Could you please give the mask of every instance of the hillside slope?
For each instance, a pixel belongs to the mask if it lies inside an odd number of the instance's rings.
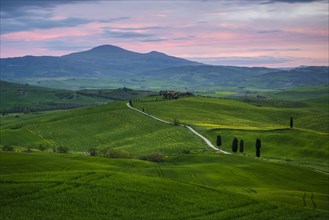
[[[260,107],[236,100],[219,99],[194,97],[168,101],[156,101],[138,102],[134,103],[136,107],[165,120],[170,121],[177,119],[182,123],[189,124],[202,133],[215,144],[216,136],[221,134],[223,143],[223,150],[230,151],[233,138],[243,139],[245,144],[245,151],[248,155],[255,156],[255,142],[258,137],[263,141],[262,156],[268,158],[272,158],[302,161],[306,163],[318,162],[323,169],[327,169],[327,159],[329,156],[328,148],[329,142],[328,138],[329,126],[328,105],[323,105],[308,103],[311,106],[300,108],[290,108]],[[289,120],[292,115],[294,118],[294,129],[289,129]]]
[[[0,180],[1,210],[0,215],[2,219],[38,219],[46,216],[51,219],[132,219],[198,219],[328,219],[328,200],[327,175],[304,168],[274,163],[263,162],[235,156],[201,155],[186,155],[179,157],[174,157],[167,163],[154,163],[136,160],[111,159],[73,155],[63,155],[52,153],[16,153],[0,152]]]
[[[84,106],[102,104],[111,102],[111,100],[100,97],[92,97],[81,94],[74,91],[66,90],[54,89],[24,84],[13,83],[4,81],[0,81],[0,113],[8,113],[23,112],[28,113],[32,111],[37,111],[59,109],[63,109],[74,108]]]
[[[21,115],[18,117],[11,115],[1,116],[1,125],[0,129],[1,135],[0,144],[5,145],[23,146],[27,147],[36,148],[41,144],[51,147],[56,147],[63,146],[75,151],[81,151],[86,152],[89,148],[94,147],[100,150],[105,148],[118,149],[126,151],[137,157],[147,153],[160,152],[167,154],[173,154],[185,150],[204,151],[208,151],[208,147],[199,139],[181,127],[166,125],[151,119],[127,108],[126,102],[119,102],[108,105],[50,112],[44,112],[39,114]]]

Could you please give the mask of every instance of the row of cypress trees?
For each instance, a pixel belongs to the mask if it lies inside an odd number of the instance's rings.
[[[244,152],[244,142],[242,138],[239,143],[237,137],[234,137],[232,144],[232,152],[236,153],[239,149],[240,154]],[[256,146],[256,155],[258,158],[260,157],[261,141],[258,137],[256,140],[255,148]],[[222,140],[220,135],[217,135],[216,144],[219,147],[221,147],[222,144]]]
[[[232,152],[236,153],[239,149],[240,154],[244,152],[244,142],[241,138],[240,142],[240,144],[238,140],[235,136],[232,143]],[[256,146],[256,157],[260,158],[261,141],[258,137],[256,140],[255,148]],[[217,135],[216,143],[218,147],[221,147],[222,143],[222,140],[220,135]],[[290,119],[290,128],[292,129],[294,125],[293,118],[292,116]]]

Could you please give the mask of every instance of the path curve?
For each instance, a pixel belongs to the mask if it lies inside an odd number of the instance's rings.
[[[188,129],[197,136],[202,139],[203,139],[206,144],[211,148],[224,154],[231,154],[228,152],[224,151],[217,148],[205,137],[196,131],[191,127],[187,125],[181,124],[179,124],[179,126],[186,127]],[[148,113],[146,113],[140,110],[133,107],[128,103],[127,102],[127,107],[138,112],[156,120],[157,120],[163,123],[174,125],[174,123],[172,122],[166,121],[157,117],[154,116]]]

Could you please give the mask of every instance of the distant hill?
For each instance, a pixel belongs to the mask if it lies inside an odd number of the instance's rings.
[[[4,80],[37,85],[48,87],[80,90],[83,89],[115,88],[126,87],[137,89],[150,90],[159,90],[172,89],[183,90],[216,91],[219,87],[223,87],[227,89],[247,87],[267,89],[278,89],[302,86],[307,86],[328,85],[328,67],[323,67],[301,66],[297,68],[287,69],[276,69],[261,67],[213,66],[191,61],[154,51],[147,53],[139,53],[131,51],[118,47],[110,45],[103,45],[89,50],[70,54],[59,57],[43,56],[39,57],[33,56],[29,56],[14,58],[5,58],[1,59],[1,79]]]
[[[257,82],[264,84],[263,87],[278,88],[292,87],[303,86],[308,86],[329,85],[329,76],[328,67],[322,66],[309,66],[307,67],[297,67],[297,68],[285,71],[278,71],[265,74],[260,76],[256,80],[256,78],[249,80]]]
[[[105,90],[88,90],[74,91],[58,89],[53,89],[25,84],[13,83],[4,81],[0,81],[0,99],[1,103],[0,108],[0,113],[6,114],[7,113],[19,113],[23,112],[26,113],[38,111],[60,109],[66,109],[103,104],[112,102],[118,100],[124,100],[135,99],[153,94],[155,94],[149,91],[141,91],[124,88]]]
[[[29,56],[14,58],[1,58],[1,78],[4,80],[15,80],[25,78],[40,78],[79,77],[98,77],[119,76],[123,78],[136,73],[146,71],[164,68],[186,65],[200,65],[201,63],[194,62],[153,51],[149,53],[139,53],[126,50],[119,47],[108,45],[103,45],[90,50],[66,55],[60,57],[44,56]]]
[[[239,87],[241,88],[245,87],[269,89],[278,89],[302,86],[307,86],[328,85],[329,83],[328,67],[320,66],[319,67],[313,66],[301,68],[296,68],[288,70],[283,70],[261,67],[246,67],[224,66],[218,66],[202,65],[200,66],[190,66],[174,67],[153,71],[144,72],[139,74],[144,81],[157,81],[166,80],[176,87],[189,88],[192,90],[216,90],[216,88],[223,87],[230,89]]]

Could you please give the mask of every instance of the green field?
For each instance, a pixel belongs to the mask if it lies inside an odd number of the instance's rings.
[[[215,137],[221,134],[223,141],[222,149],[230,150],[233,138],[243,139],[245,143],[245,152],[249,155],[255,155],[255,141],[258,137],[263,141],[262,153],[263,157],[287,160],[295,160],[309,164],[314,162],[314,165],[318,164],[320,168],[328,171],[329,143],[328,135],[329,127],[328,103],[323,102],[323,94],[321,94],[320,101],[314,103],[315,99],[311,101],[305,101],[308,107],[298,108],[289,108],[261,107],[236,100],[194,97],[169,101],[147,102],[139,102],[133,103],[136,107],[161,118],[170,121],[177,119],[183,123],[191,125],[210,139],[215,145]],[[294,129],[289,129],[289,122],[291,115],[294,119]]]
[[[111,100],[99,97],[90,97],[78,94],[77,92],[68,90],[54,89],[42,87],[27,85],[29,84],[20,84],[3,81],[0,81],[0,99],[1,101],[0,112],[4,113],[19,112],[23,112],[28,113],[32,111],[38,111],[54,109],[60,109],[73,108],[90,105],[97,105],[111,102]]]
[[[182,127],[170,126],[154,120],[128,109],[125,102],[118,102],[113,104],[94,107],[87,107],[78,109],[47,112],[36,114],[21,114],[18,118],[13,115],[2,116],[1,121],[1,137],[0,144],[36,148],[41,144],[46,145],[52,148],[62,146],[67,147],[74,151],[79,151],[86,152],[89,148],[94,147],[98,149],[103,149],[108,148],[124,150],[129,152],[134,156],[140,156],[146,153],[159,152],[167,154],[172,154],[179,153],[184,150],[205,151],[209,150],[199,139]]]
[[[150,91],[134,90],[127,88],[109,89],[95,90],[87,89],[75,91],[60,89],[55,89],[37,86],[33,86],[28,84],[21,84],[3,81],[0,81],[0,113],[6,114],[7,113],[23,113],[37,112],[47,110],[70,109],[85,106],[92,106],[110,103],[120,100],[125,100],[134,99],[147,96],[155,93]]]
[[[275,163],[266,162],[233,155],[229,156],[192,154],[172,157],[165,163],[156,163],[137,160],[99,158],[95,157],[49,153],[13,153],[1,152],[1,219],[132,219],[198,219],[325,219],[329,217],[328,206],[328,176],[305,168]]]
[[[245,154],[235,153],[226,156],[215,152],[200,139],[183,127],[165,124],[141,114],[128,108],[125,101],[105,105],[67,110],[46,111],[32,114],[11,114],[1,116],[0,135],[0,146],[13,145],[15,152],[0,151],[0,219],[256,219],[329,219],[328,159],[329,155],[328,124],[328,105],[325,101],[325,89],[315,88],[300,88],[287,93],[281,92],[267,93],[274,104],[279,97],[288,101],[294,99],[303,103],[305,107],[281,108],[271,106],[263,107],[237,100],[195,97],[181,98],[177,100],[165,101],[158,96],[133,102],[134,106],[165,120],[172,121],[176,119],[191,126],[215,143],[216,136],[221,134],[224,150],[231,151],[231,144],[234,136],[245,141]],[[93,146],[98,152],[104,149],[113,149],[129,152],[131,158],[126,159],[86,156],[86,151]],[[39,144],[54,148],[63,146],[71,149],[69,154],[37,151]],[[138,159],[154,151],[166,155],[164,162],[152,162]],[[262,139],[261,158],[255,159],[255,139]],[[322,90],[308,97],[297,99],[310,90]],[[289,118],[294,116],[294,129],[289,129]],[[32,152],[23,152],[30,147]]]

